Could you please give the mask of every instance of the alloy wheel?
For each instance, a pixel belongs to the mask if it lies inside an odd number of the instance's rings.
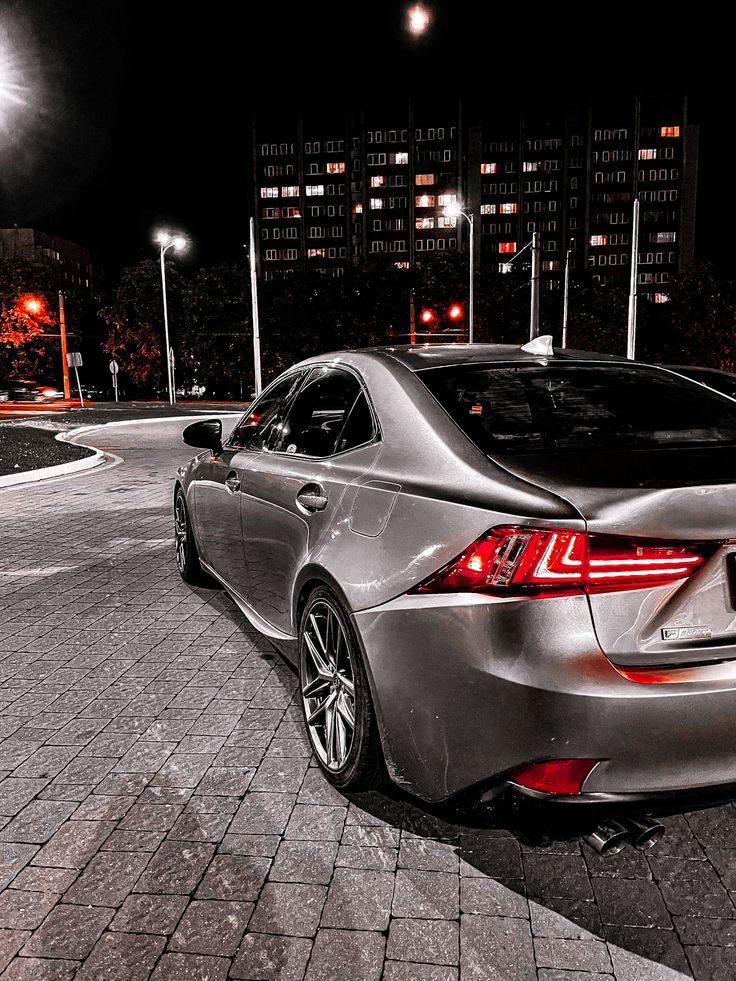
[[[188,526],[186,505],[182,493],[176,497],[174,512],[174,521],[176,544],[176,554],[178,566],[181,572],[186,571],[187,566],[189,546],[188,539]]]
[[[301,690],[307,724],[312,744],[322,764],[330,770],[337,771],[345,766],[352,746],[355,732],[355,694],[354,677],[348,640],[337,613],[329,602],[321,600],[311,605],[303,632],[303,646],[301,662]]]

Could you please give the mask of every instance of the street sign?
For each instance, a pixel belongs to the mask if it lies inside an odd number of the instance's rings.
[[[173,347],[169,347],[169,358],[170,364],[173,368],[175,364],[175,358],[174,351]]]
[[[82,357],[81,353],[77,352],[68,352],[66,356],[67,364],[70,367],[78,367],[83,365]]]
[[[109,364],[109,369],[112,375],[117,375],[119,368],[117,361],[111,360]]]

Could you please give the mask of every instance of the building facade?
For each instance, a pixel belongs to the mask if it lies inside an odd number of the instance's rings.
[[[102,271],[95,265],[88,249],[62,238],[31,228],[2,228],[0,232],[0,259],[20,259],[26,261],[38,272],[39,282],[46,288],[88,298],[99,298],[104,286]]]
[[[503,111],[465,103],[427,107],[407,103],[333,114],[328,110],[293,117],[255,117],[253,125],[253,209],[256,221],[261,275],[270,280],[308,269],[339,276],[352,264],[380,256],[408,269],[429,252],[469,248],[472,217],[476,267],[484,273],[505,273],[536,231],[542,243],[542,288],[560,289],[567,260],[572,268],[589,267],[599,283],[628,285],[631,265],[633,201],[640,200],[638,275],[640,295],[655,302],[665,302],[670,276],[688,267],[693,258],[698,148],[698,127],[689,122],[686,96],[664,96],[614,99],[567,108]],[[450,218],[444,210],[450,205],[459,205],[465,214]]]

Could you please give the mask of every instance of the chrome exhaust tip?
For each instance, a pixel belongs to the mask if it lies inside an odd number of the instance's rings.
[[[610,820],[600,824],[594,831],[581,837],[596,853],[613,855],[620,852],[629,841],[631,836],[630,830],[622,824],[615,820]]]
[[[642,815],[622,818],[622,823],[629,832],[632,846],[644,851],[654,846],[663,836],[665,832],[664,826],[649,816]]]

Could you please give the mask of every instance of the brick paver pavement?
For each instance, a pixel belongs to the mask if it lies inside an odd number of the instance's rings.
[[[0,491],[0,975],[3,981],[193,981],[457,981],[659,981],[690,976],[707,981],[736,978],[736,812],[731,805],[668,819],[668,834],[651,854],[628,849],[613,857],[600,858],[574,840],[533,848],[506,831],[450,825],[396,796],[373,794],[348,799],[327,784],[312,761],[295,700],[295,675],[221,591],[186,587],[176,573],[171,534],[171,490],[175,466],[189,455],[178,438],[183,422],[101,430],[93,442],[126,458],[124,464],[79,476]]]

